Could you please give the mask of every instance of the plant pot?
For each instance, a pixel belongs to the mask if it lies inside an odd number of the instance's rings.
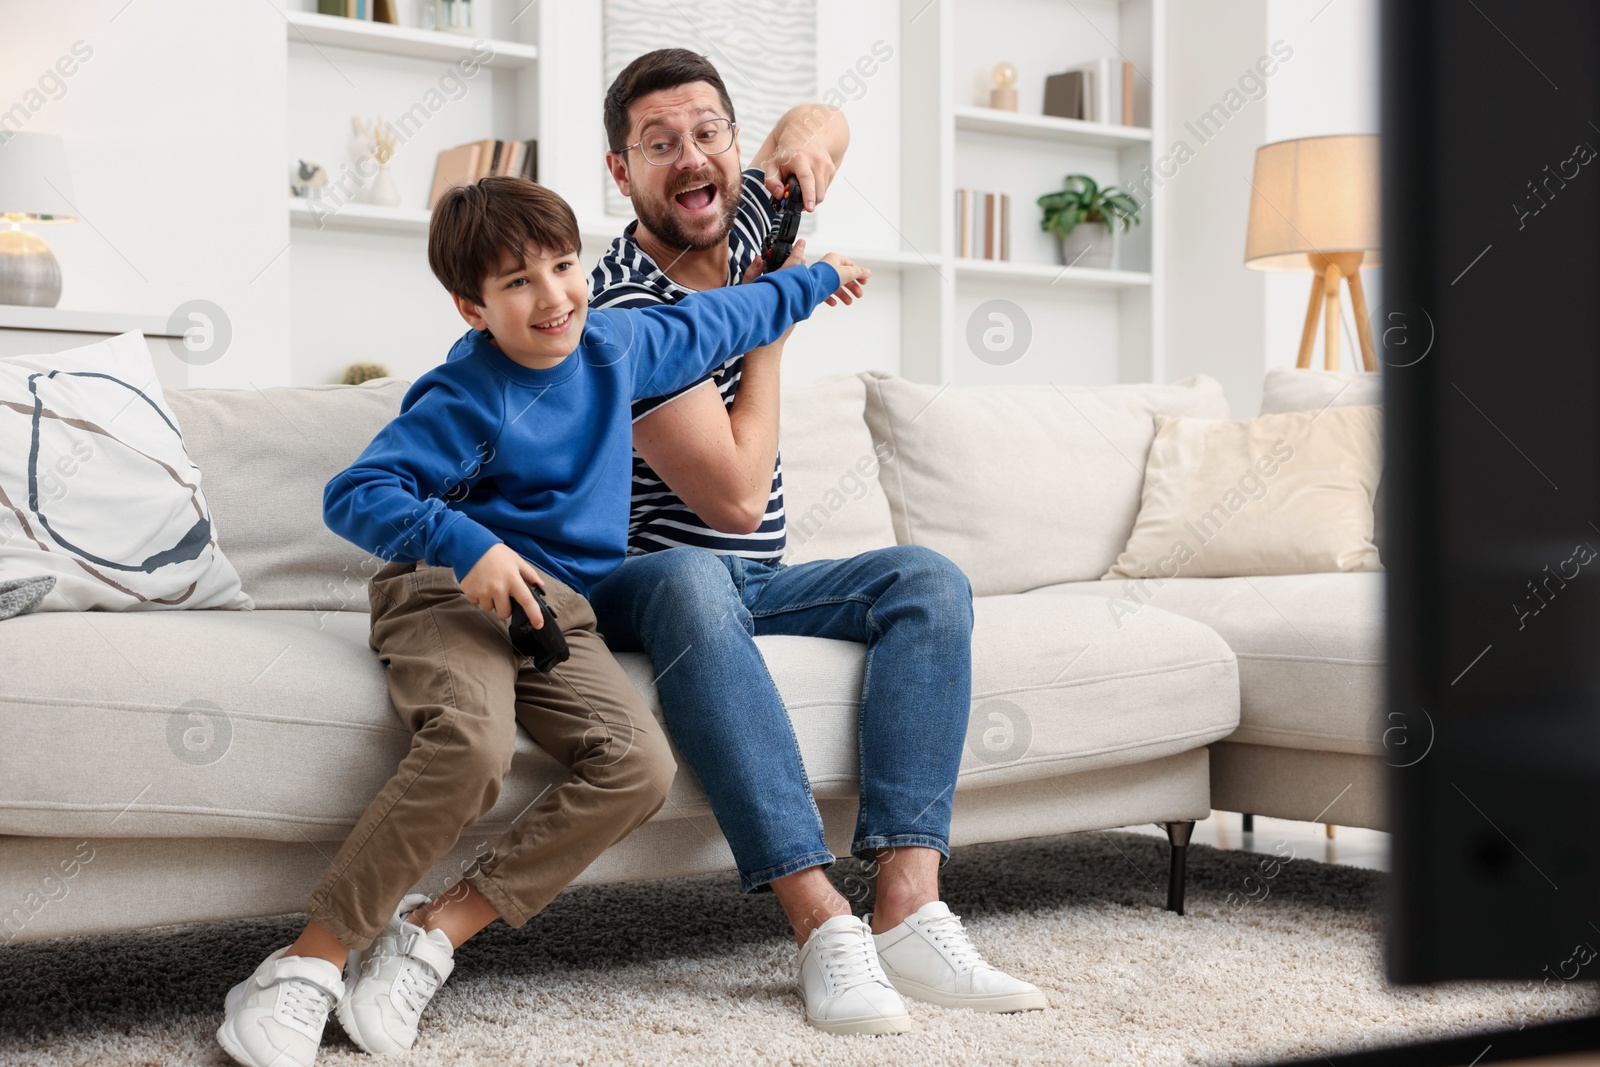
[[[1115,231],[1101,223],[1086,222],[1077,224],[1067,235],[1057,237],[1061,265],[1066,266],[1106,269],[1113,269],[1115,246]]]

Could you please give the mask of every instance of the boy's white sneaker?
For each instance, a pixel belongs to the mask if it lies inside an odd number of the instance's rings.
[[[1047,1008],[1049,1004],[1043,992],[1033,985],[1009,975],[988,964],[972,944],[957,915],[952,914],[946,904],[936,900],[925,905],[896,927],[874,938],[882,967],[891,984],[904,996],[944,1006],[991,1012],[1015,1012]]]
[[[328,961],[312,957],[286,956],[287,947],[270,954],[251,976],[231,989],[225,999],[225,1017],[217,1033],[218,1042],[234,1060],[248,1067],[311,1067],[315,1060],[328,1012],[342,997],[344,988],[338,967]]]
[[[869,926],[853,914],[832,917],[812,932],[799,952],[798,963],[800,984],[808,1023],[824,1031],[839,1034],[883,1034],[904,1032],[912,1027],[903,1001],[880,967]]]
[[[338,1007],[338,1018],[354,1043],[373,1055],[390,1055],[410,1051],[416,1039],[421,1015],[441,985],[453,971],[453,946],[441,930],[425,931],[405,920],[412,911],[430,898],[420,894],[405,897],[395,915],[366,950],[351,953],[346,968],[346,992]]]

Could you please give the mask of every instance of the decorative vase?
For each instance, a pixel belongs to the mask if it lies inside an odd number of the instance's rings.
[[[380,164],[374,177],[366,190],[366,201],[374,205],[392,207],[398,206],[401,202],[401,195],[388,164]]]
[[[1113,269],[1115,246],[1115,232],[1108,226],[1095,222],[1082,222],[1077,225],[1065,236],[1057,236],[1058,248],[1061,264],[1067,266],[1103,269]]]

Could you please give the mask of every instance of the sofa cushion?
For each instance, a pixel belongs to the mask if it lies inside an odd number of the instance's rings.
[[[1381,373],[1363,372],[1348,374],[1333,371],[1277,367],[1268,370],[1265,377],[1260,413],[1264,415],[1297,411],[1322,411],[1332,407],[1381,405],[1383,397],[1383,378]],[[1384,545],[1384,494],[1380,491],[1373,499],[1373,543],[1381,556]]]
[[[1160,610],[1201,622],[1222,636],[1238,657],[1242,724],[1228,740],[1262,745],[1363,754],[1384,754],[1383,681],[1384,576],[1380,573],[1360,572],[1209,579],[1177,578],[1158,583],[1155,579],[1072,583],[1037,590],[1037,594],[1071,594],[1087,596],[1116,612],[1118,623],[1128,627],[1147,611]],[[1101,598],[1116,597],[1115,607]]]
[[[182,421],[174,418],[141,333],[129,332],[65,352],[0,360],[0,581],[54,577],[38,611],[247,609],[253,606],[220,542],[228,531],[217,522],[207,498],[210,487],[185,446]]]
[[[0,752],[0,833],[39,836],[246,837],[286,841],[340,841],[407,751],[409,736],[392,712],[381,666],[368,645],[365,613],[259,610],[251,613],[77,614],[26,615],[6,622],[8,648],[31,670],[11,676],[0,701],[9,741]],[[1215,633],[1187,619],[1151,608],[1119,628],[1102,602],[1088,597],[1015,596],[977,600],[971,728],[962,770],[963,789],[1134,763],[1192,750],[1233,732],[1239,720],[1234,656]],[[757,642],[784,698],[818,797],[853,797],[859,767],[856,745],[864,645],[812,638],[762,637]],[[511,772],[496,804],[474,832],[495,833],[567,772],[520,731]],[[657,820],[705,814],[707,803],[692,773],[680,773]],[[642,654],[618,657],[659,718],[648,662]],[[63,656],[61,648],[99,648],[94,657]]]
[[[1314,412],[1291,412],[1238,420],[1185,419],[1156,416],[1157,432],[1149,452],[1138,520],[1127,544],[1106,577],[1220,577],[1380,570],[1377,550],[1372,543],[1373,507],[1380,467],[1380,412],[1376,406],[1361,406]]]
[[[395,414],[410,383],[396,379],[378,379],[354,387],[341,385],[264,389],[197,389],[172,391],[167,397],[183,429],[187,451],[206,476],[206,490],[227,550],[257,607],[368,611],[366,581],[380,564],[356,546],[331,532],[322,521],[322,493],[327,482],[351,463]]]
[[[1274,367],[1265,373],[1260,415],[1299,411],[1318,411],[1331,407],[1378,405],[1382,404],[1382,374],[1373,372],[1359,372],[1348,374],[1326,370]]]
[[[1112,565],[1134,525],[1156,414],[1226,419],[1229,410],[1220,383],[1202,375],[1177,384],[1092,387],[1023,386],[934,387],[875,372],[868,375],[867,422],[876,441],[892,448],[895,459],[881,471],[898,540],[936,549],[966,571],[977,595],[1010,594],[1060,582],[1098,578]]]
[[[869,550],[896,545],[895,531],[879,475],[880,464],[893,460],[888,447],[877,448],[864,420],[866,385],[857,375],[841,375],[783,389],[780,415],[787,539],[786,563],[794,564],[818,559],[847,558]]]

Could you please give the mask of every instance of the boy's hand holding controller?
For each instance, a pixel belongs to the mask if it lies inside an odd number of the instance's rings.
[[[531,658],[536,669],[545,673],[570,657],[570,648],[555,621],[556,614],[542,599],[543,580],[536,570],[507,545],[501,543],[492,547],[468,573],[461,585],[462,591],[478,607],[510,620],[508,631],[514,650],[520,656]]]
[[[469,571],[460,584],[461,590],[475,606],[501,619],[511,617],[513,603],[520,603],[534,629],[542,628],[543,616],[529,588],[530,584],[543,590],[544,581],[535,568],[503,542],[492,546]]]

